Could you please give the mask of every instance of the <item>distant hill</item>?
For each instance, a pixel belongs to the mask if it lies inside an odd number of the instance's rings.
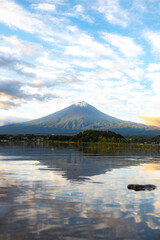
[[[160,134],[160,128],[155,127],[153,126],[149,126],[142,124],[128,121],[124,121],[108,115],[100,111],[94,107],[90,105],[85,102],[80,102],[72,105],[60,111],[56,112],[44,117],[34,120],[22,123],[13,124],[0,127],[0,134],[75,134],[81,132],[85,130],[97,130],[108,131],[108,130],[125,135],[156,135]]]
[[[155,136],[151,138],[151,142],[158,143],[159,145],[160,141],[160,135],[156,136]]]
[[[75,135],[71,138],[71,141],[86,142],[117,142],[126,142],[126,140],[121,134],[117,134],[111,131],[105,131],[91,130],[87,130],[82,133],[80,132],[79,134]]]

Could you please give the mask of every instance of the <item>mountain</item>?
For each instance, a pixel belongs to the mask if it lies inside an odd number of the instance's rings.
[[[89,104],[85,102],[78,102],[62,110],[41,118],[34,120],[22,123],[13,124],[0,127],[0,134],[75,134],[81,131],[88,130],[88,129],[93,130],[109,130],[126,135],[156,135],[160,134],[160,129],[155,127],[128,121],[124,121],[111,116],[105,114]]]

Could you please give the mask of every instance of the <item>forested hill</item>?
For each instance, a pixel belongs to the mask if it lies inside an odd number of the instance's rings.
[[[126,141],[125,137],[120,134],[116,134],[115,132],[109,131],[102,131],[92,130],[88,130],[83,132],[78,133],[80,134],[74,135],[71,139],[71,141],[80,142],[99,142],[97,141],[104,142],[126,142]]]

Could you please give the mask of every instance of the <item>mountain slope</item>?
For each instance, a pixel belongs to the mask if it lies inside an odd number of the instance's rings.
[[[93,130],[111,130],[123,134],[146,134],[153,135],[160,134],[160,129],[142,124],[140,124],[128,121],[124,121],[110,116],[101,112],[94,107],[84,102],[80,102],[72,105],[62,110],[44,117],[31,121],[19,124],[14,124],[0,127],[0,134],[21,134],[19,133],[27,134],[31,133],[36,134],[53,134],[51,133],[60,134],[74,134],[84,130],[92,129]]]

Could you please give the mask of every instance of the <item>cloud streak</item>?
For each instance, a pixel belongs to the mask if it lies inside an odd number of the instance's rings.
[[[1,101],[0,99],[0,109],[8,110],[9,109],[13,107],[16,107],[18,105],[12,101],[6,101],[8,100],[4,101]]]
[[[98,11],[104,15],[106,19],[109,23],[119,25],[123,27],[127,27],[129,23],[129,17],[128,12],[121,8],[118,0],[99,0],[98,2],[99,8],[98,6]]]
[[[126,56],[124,57],[137,57],[139,55],[145,54],[141,46],[135,43],[133,39],[129,37],[123,36],[116,34],[104,33],[103,35],[104,39],[108,42],[113,46],[119,49],[120,52]]]
[[[29,85],[27,88],[27,86],[25,82],[21,82],[17,80],[8,80],[4,79],[6,80],[0,80],[0,108],[4,109],[8,109],[12,107],[19,106],[27,101],[35,100],[38,101],[47,101],[55,98],[59,98],[54,94],[52,93],[36,92],[32,92],[32,89],[29,89]]]
[[[21,41],[15,36],[9,36],[11,37],[3,36],[2,34],[1,38],[2,37],[4,41],[10,44],[15,47],[19,50],[20,49],[24,55],[29,56],[27,57],[32,57],[33,55],[33,49],[31,47],[24,43],[26,41]]]
[[[152,125],[160,127],[160,117],[158,117],[152,116],[154,117],[150,116],[140,116],[140,119],[146,123],[148,125]]]
[[[160,43],[159,45],[160,39],[160,32],[159,32],[148,31],[144,33],[144,36],[150,44],[152,49],[155,54],[160,53]]]
[[[15,2],[10,0],[0,0],[0,22],[12,28],[17,30],[17,29],[25,31],[33,34],[36,33],[42,35],[48,34],[52,34],[52,30],[51,32],[49,25],[47,28],[47,25],[42,20],[40,15],[34,14],[28,11],[19,5]]]
[[[25,76],[31,78],[35,77],[35,74],[27,72],[24,69],[25,67],[32,68],[34,67],[34,65],[30,63],[23,60],[18,59],[8,54],[9,55],[4,55],[4,53],[0,52],[0,68],[2,69],[6,69],[10,71],[13,71],[22,76]]]
[[[31,6],[32,8],[37,10],[51,12],[55,12],[56,10],[56,6],[54,4],[44,3],[40,3],[38,4],[32,4]]]

